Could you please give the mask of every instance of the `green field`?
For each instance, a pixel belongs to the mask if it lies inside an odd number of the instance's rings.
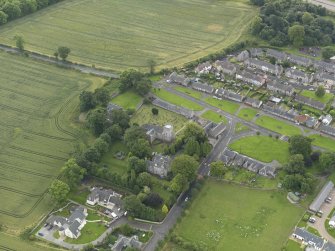
[[[334,95],[330,93],[326,93],[323,97],[318,97],[316,96],[314,91],[304,90],[300,93],[303,96],[311,98],[314,100],[327,104],[334,96]]]
[[[235,129],[235,133],[239,133],[244,132],[250,130],[252,130],[247,126],[245,126],[242,122],[241,124],[240,122],[236,124]]]
[[[239,106],[238,104],[230,101],[224,100],[220,100],[210,97],[205,99],[205,102],[211,105],[229,113],[234,114],[238,110]]]
[[[88,75],[83,75],[74,71],[64,70],[47,64],[43,64],[29,59],[0,52],[0,106],[1,110],[0,117],[0,174],[1,178],[0,197],[5,203],[0,203],[0,223],[11,228],[19,230],[35,222],[52,207],[46,191],[52,181],[57,177],[64,162],[68,159],[75,144],[79,142],[79,131],[74,123],[76,119],[74,115],[77,111],[79,94],[83,89],[102,85],[102,80]]]
[[[234,185],[212,181],[208,181],[192,204],[185,216],[175,229],[175,233],[190,242],[195,243],[202,247],[201,250],[231,250],[242,251],[246,250],[255,251],[261,250],[272,251],[276,251],[281,250],[292,231],[294,226],[301,216],[304,210],[303,208],[295,207],[288,202],[285,194],[274,191],[260,191]]]
[[[120,106],[125,109],[136,109],[139,104],[141,103],[142,99],[142,97],[133,91],[129,91],[120,94],[111,100],[111,102],[116,104]]]
[[[173,125],[174,129],[174,132],[178,132],[181,128],[183,128],[188,120],[185,117],[158,107],[156,107],[159,111],[158,115],[153,115],[152,112],[153,105],[143,105],[133,116],[131,119],[131,123],[136,123],[140,125],[147,124],[154,124],[162,126],[169,124]]]
[[[335,152],[335,140],[326,136],[322,136],[314,134],[315,135],[310,135],[309,138],[313,139],[312,144],[320,147],[326,149],[326,150]]]
[[[69,60],[116,70],[124,70],[128,68],[140,68],[148,70],[148,59],[156,60],[159,68],[180,66],[185,63],[222,49],[236,42],[248,27],[251,20],[258,10],[248,4],[247,0],[228,1],[192,0],[187,1],[179,0],[166,1],[162,0],[125,0],[121,1],[113,0],[102,0],[98,2],[94,0],[67,0],[51,6],[35,13],[11,22],[0,28],[0,43],[14,45],[13,37],[18,34],[23,36],[26,43],[26,49],[52,55],[58,46],[68,46],[71,50]]]
[[[262,116],[258,118],[257,119],[255,123],[260,126],[272,131],[276,132],[280,134],[288,136],[299,135],[301,134],[301,130],[297,127],[289,124],[280,120],[267,116]]]
[[[226,118],[223,116],[217,113],[212,111],[213,110],[209,110],[205,112],[200,116],[203,118],[211,121],[215,123],[220,123],[222,122],[227,123],[227,118]]]
[[[202,93],[198,91],[196,91],[190,88],[180,86],[176,86],[175,88],[174,86],[174,89],[185,94],[190,96],[196,99],[201,99],[202,97]]]
[[[245,155],[263,162],[270,162],[276,160],[283,164],[287,162],[289,157],[289,153],[288,149],[290,145],[286,142],[265,136],[250,136],[248,137],[244,137],[235,141],[229,145],[231,149]]]
[[[257,110],[250,108],[244,108],[239,111],[238,116],[239,117],[245,120],[250,121],[255,117],[258,112]]]
[[[155,90],[154,93],[156,96],[172,104],[179,106],[184,107],[191,110],[198,111],[203,110],[203,107],[200,105],[194,102],[184,98],[165,90],[161,89],[159,90]]]

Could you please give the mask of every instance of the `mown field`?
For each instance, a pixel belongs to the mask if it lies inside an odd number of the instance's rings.
[[[128,68],[135,68],[148,70],[148,60],[152,59],[156,61],[159,68],[180,66],[185,63],[222,49],[237,41],[246,29],[257,10],[248,4],[249,0],[223,1],[199,0],[172,0],[168,1],[160,0],[102,0],[98,2],[94,0],[67,0],[5,25],[0,28],[0,43],[14,45],[13,37],[18,34],[23,36],[26,43],[26,49],[52,55],[58,46],[66,46],[72,49],[69,60],[116,70],[124,70]]]
[[[288,202],[285,194],[275,191],[261,191],[213,181],[209,180],[205,185],[187,211],[186,216],[176,225],[175,233],[190,242],[195,243],[202,247],[201,250],[234,250],[238,251],[247,250],[251,251],[255,250],[279,251],[283,247],[294,226],[301,216],[304,210],[303,208],[295,207]],[[183,250],[174,247],[171,244],[172,250]],[[214,205],[210,207],[207,205]]]
[[[276,160],[282,164],[286,163],[289,158],[289,145],[287,142],[279,140],[280,139],[271,138],[267,136],[247,136],[249,137],[244,137],[233,142],[228,146],[233,150],[245,155],[263,162],[271,162],[274,160]]]
[[[273,118],[269,116],[265,116],[265,115],[260,117],[254,122],[258,125],[267,129],[278,133],[287,136],[299,135],[301,134],[301,130],[297,127],[287,123],[281,120]]]
[[[9,227],[18,230],[34,222],[44,214],[51,204],[46,193],[48,186],[58,175],[61,167],[68,158],[71,151],[79,139],[79,134],[73,122],[73,116],[78,104],[78,96],[81,90],[94,85],[101,85],[103,80],[87,75],[82,75],[76,72],[65,70],[52,66],[33,61],[27,58],[0,53],[0,131],[0,196],[2,203],[0,203],[0,223]]]

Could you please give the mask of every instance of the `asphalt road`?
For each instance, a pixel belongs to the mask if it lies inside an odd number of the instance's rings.
[[[307,1],[316,5],[320,5],[331,11],[335,11],[335,3],[331,1],[327,0],[309,0]]]

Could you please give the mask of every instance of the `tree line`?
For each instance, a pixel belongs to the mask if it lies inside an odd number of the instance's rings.
[[[1,0],[0,3],[0,25],[4,24],[10,21],[21,17],[35,12],[41,9],[58,2],[63,1],[61,0]]]

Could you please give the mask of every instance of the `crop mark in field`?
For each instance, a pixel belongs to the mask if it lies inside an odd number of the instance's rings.
[[[10,192],[22,195],[29,197],[39,197],[43,195],[44,194],[33,194],[26,192],[22,191],[12,188],[4,186],[0,186],[1,191],[2,190],[5,190]]]
[[[1,245],[0,246],[0,250],[9,251],[18,251],[11,248]]]
[[[65,161],[68,159],[61,157],[52,155],[44,153],[38,152],[23,148],[14,146],[9,146],[8,148],[23,152],[32,154],[40,156],[49,158],[57,160],[61,160]]]
[[[41,173],[33,171],[30,171],[25,169],[19,168],[14,165],[13,165],[6,163],[0,161],[1,165],[0,163],[0,169],[5,169],[6,171],[9,167],[12,171],[13,170],[24,173],[28,174],[45,178],[51,178],[54,176],[50,175]]]
[[[13,90],[9,88],[4,87],[0,87],[0,89],[10,92],[21,95],[22,96],[30,98],[39,100],[43,101],[47,101],[49,99],[45,98],[44,98],[32,95],[22,92],[15,90]]]
[[[12,110],[20,113],[32,115],[36,115],[36,113],[27,111],[17,108],[16,108],[2,104],[0,104],[0,107],[4,108],[8,110]]]

